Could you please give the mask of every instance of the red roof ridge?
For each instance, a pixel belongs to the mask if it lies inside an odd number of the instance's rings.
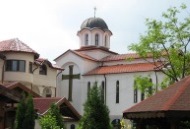
[[[185,91],[188,86],[188,85],[190,82],[190,78],[188,78],[186,77],[187,80],[185,80],[184,85],[180,86],[180,87],[173,97],[171,97],[171,99],[167,101],[167,105],[166,103],[165,106],[164,105],[163,110],[169,110],[170,107],[175,103],[178,98],[179,100],[179,98],[184,91]],[[172,87],[174,85],[173,83]]]

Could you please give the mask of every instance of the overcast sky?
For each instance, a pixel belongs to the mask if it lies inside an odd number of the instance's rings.
[[[79,40],[76,34],[77,34],[83,21],[88,18],[94,16],[94,7],[97,7],[96,17],[100,17],[105,20],[110,30],[112,31],[113,35],[111,38],[111,50],[121,54],[128,52],[127,46],[133,43],[138,42],[140,33],[141,34],[146,31],[145,20],[147,18],[157,19],[161,18],[162,12],[167,10],[170,7],[175,6],[179,7],[180,4],[183,3],[187,4],[190,8],[189,0],[0,0],[0,41],[9,39],[14,38],[18,38],[40,54],[41,57],[49,59],[51,61],[69,49],[79,49]]]

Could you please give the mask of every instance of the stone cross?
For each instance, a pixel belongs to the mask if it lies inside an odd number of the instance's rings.
[[[69,68],[69,75],[62,75],[62,80],[69,80],[69,93],[68,100],[71,101],[72,101],[72,91],[73,83],[73,79],[80,79],[80,74],[73,74],[73,65],[70,65]]]

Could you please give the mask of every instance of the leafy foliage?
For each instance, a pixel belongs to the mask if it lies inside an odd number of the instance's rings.
[[[17,129],[34,129],[35,123],[35,113],[33,104],[33,100],[31,95],[30,95],[27,97],[22,99],[18,105],[16,113],[16,118],[14,128]]]
[[[55,116],[51,116],[50,114],[47,114],[43,116],[40,120],[40,124],[42,129],[60,129],[60,126],[57,126],[57,124]]]
[[[60,114],[58,106],[54,104],[52,104],[47,114],[43,116],[40,120],[40,124],[42,128],[43,129],[65,129],[65,127],[63,121],[62,115]]]
[[[111,126],[109,116],[109,110],[106,105],[102,102],[101,97],[101,93],[96,84],[95,87],[94,85],[90,91],[88,98],[84,105],[84,114],[79,123],[78,129],[111,129]]]
[[[163,13],[162,17],[163,17],[162,21],[153,19],[154,20],[148,19],[146,20],[147,32],[143,35],[140,36],[140,41],[139,43],[135,43],[129,46],[129,49],[136,52],[143,58],[148,62],[153,62],[153,64],[169,78],[173,81],[178,81],[188,75],[189,75],[190,71],[190,64],[189,66],[190,58],[190,52],[189,48],[190,38],[190,18],[188,13],[184,19],[183,16],[185,16],[186,5],[182,4],[178,10],[176,7],[172,7],[167,10],[167,12]],[[151,61],[146,59],[149,57],[153,60]]]
[[[143,92],[147,97],[153,94],[153,89],[154,91],[153,86],[153,84],[149,76],[136,76],[135,79],[135,83],[134,88],[140,90],[142,94]]]

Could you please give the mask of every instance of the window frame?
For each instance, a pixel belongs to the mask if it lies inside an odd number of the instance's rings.
[[[26,61],[24,60],[19,60],[9,59],[11,60],[6,60],[6,64],[5,71],[12,72],[26,72]],[[22,62],[23,64],[20,63]],[[22,66],[23,65],[23,68]]]
[[[44,64],[40,66],[39,69],[39,74],[42,75],[47,75],[47,66]],[[45,68],[45,69],[44,70],[44,68]]]

